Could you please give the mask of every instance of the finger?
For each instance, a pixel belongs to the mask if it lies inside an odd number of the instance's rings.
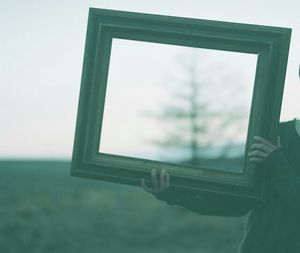
[[[264,152],[259,150],[254,150],[256,151],[249,152],[248,155],[250,158],[264,158],[268,156],[268,154]]]
[[[157,181],[156,171],[154,168],[151,172],[152,181],[153,189],[154,191],[158,191],[159,190],[158,179]]]
[[[166,171],[167,170],[163,169],[160,174],[160,190],[164,190],[162,189],[166,188]]]
[[[166,175],[166,188],[170,187],[170,175],[168,172]]]
[[[154,192],[152,188],[146,185],[145,181],[143,178],[141,181],[141,187],[146,191],[152,193]]]
[[[269,141],[259,136],[254,136],[254,140],[257,142],[261,143],[272,148],[276,148],[276,146]]]
[[[264,159],[258,158],[250,158],[249,160],[252,162],[260,162]]]
[[[265,144],[265,145],[270,147],[271,148],[275,149],[277,147],[270,142],[263,138],[259,136],[254,136],[254,140],[257,142],[259,142]]]
[[[255,143],[251,145],[250,149],[252,150],[256,149],[254,150],[260,150],[267,153],[270,153],[275,150],[271,148],[270,147],[265,145],[266,144],[260,143]]]

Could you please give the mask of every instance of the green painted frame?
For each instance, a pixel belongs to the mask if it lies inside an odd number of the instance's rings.
[[[291,29],[275,27],[224,22],[127,12],[90,8],[89,15],[83,69],[76,128],[71,169],[71,175],[131,185],[140,185],[141,178],[145,178],[150,181],[150,172],[152,168],[159,169],[166,168],[172,176],[172,187],[176,188],[203,191],[207,193],[236,197],[250,200],[263,198],[265,181],[265,170],[258,168],[258,164],[251,163],[245,158],[243,171],[239,173],[232,173],[202,168],[196,170],[189,166],[109,154],[99,153],[99,144],[103,113],[112,39],[116,38],[178,45],[211,49],[258,54],[258,58],[248,131],[245,154],[254,135],[262,136],[270,140],[275,140],[279,119],[288,55],[291,33]]]

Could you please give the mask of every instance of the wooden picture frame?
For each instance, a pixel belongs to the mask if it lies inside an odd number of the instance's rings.
[[[243,169],[240,173],[222,171],[201,167],[196,170],[192,166],[104,153],[99,153],[99,143],[101,132],[112,42],[114,38],[192,47],[254,54],[258,55],[247,138],[245,145],[245,157],[254,135],[258,135],[270,140],[275,140],[279,119],[291,33],[291,29],[274,27],[195,19],[107,10],[91,8],[89,14],[80,94],[71,170],[71,175],[138,186],[142,177],[150,181],[150,170],[155,169],[160,170],[165,167],[172,177],[172,187],[179,189],[192,190],[225,196],[229,196],[252,200],[262,198],[264,190],[264,170],[245,159]]]

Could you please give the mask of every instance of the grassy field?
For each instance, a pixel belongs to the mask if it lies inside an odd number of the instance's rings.
[[[135,253],[139,252],[152,253],[170,252],[175,253],[235,253],[242,235],[244,218],[228,218],[201,216],[179,207],[170,207],[139,188],[71,177],[69,162],[26,161],[0,161],[0,234],[0,252],[11,253],[21,252],[28,253],[46,252],[57,253],[87,253],[102,252],[107,253],[126,252]]]

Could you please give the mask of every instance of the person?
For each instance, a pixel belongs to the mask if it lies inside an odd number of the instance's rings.
[[[152,194],[158,199],[164,201],[170,205],[178,205],[186,208],[199,214],[206,215],[227,216],[236,217],[248,215],[244,235],[239,247],[238,253],[293,253],[300,252],[300,120],[296,119],[280,123],[277,143],[275,144],[259,136],[255,136],[248,155],[250,161],[261,164],[259,167],[264,167],[268,170],[267,187],[267,194],[263,201],[259,201],[251,203],[240,200],[229,199],[207,196],[197,193],[180,191],[172,188],[170,174],[164,169],[157,175],[156,170],[151,171],[152,185],[147,185],[144,179],[141,179],[141,185],[144,190]]]

